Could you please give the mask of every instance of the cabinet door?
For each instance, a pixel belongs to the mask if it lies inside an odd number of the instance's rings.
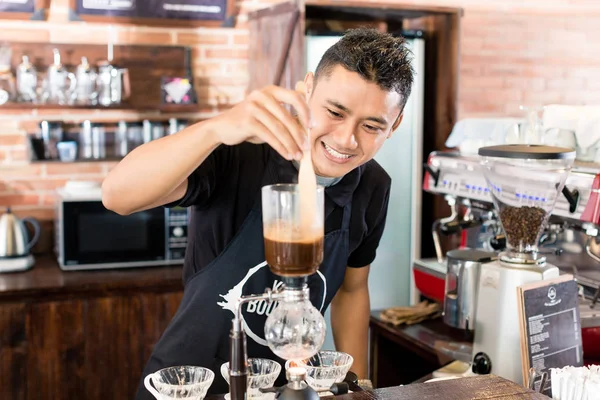
[[[289,1],[249,13],[248,18],[250,43],[249,52],[250,56],[249,69],[250,77],[248,91],[258,89],[273,84],[293,89],[296,83],[304,79],[305,72],[304,59],[304,32],[305,28],[304,7],[300,1]]]
[[[85,317],[86,337],[85,353],[86,357],[86,399],[91,400],[118,399],[133,399],[141,378],[141,374],[155,344],[175,313],[183,295],[177,291],[176,293],[153,293],[88,300]]]
[[[66,300],[31,304],[27,319],[28,360],[27,367],[27,399],[33,400],[44,399],[63,399],[76,398],[85,392],[85,371],[84,332],[82,323],[85,307],[84,300]]]
[[[15,400],[55,400],[81,398],[88,400],[123,399],[132,399],[136,393],[141,377],[142,370],[153,348],[175,313],[182,298],[182,292],[166,293],[142,293],[129,296],[119,296],[84,299],[73,299],[25,304],[0,304],[0,398]]]
[[[26,304],[10,303],[0,306],[0,399],[22,400],[26,400],[26,394],[27,384],[25,376],[27,364],[26,313]]]

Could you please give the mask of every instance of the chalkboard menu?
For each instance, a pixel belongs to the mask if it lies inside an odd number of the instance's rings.
[[[160,19],[195,20],[212,20],[221,21],[225,19],[227,15],[227,0],[76,0],[76,13],[80,15],[91,15],[111,17],[145,18]]]
[[[542,393],[551,396],[550,368],[561,368],[567,366],[583,366],[583,355],[579,309],[578,285],[571,275],[564,275],[554,279],[537,282],[521,286],[518,290],[522,355],[524,382],[528,382],[528,372],[531,367],[535,368],[536,374],[535,384],[539,386],[541,374],[547,372],[547,380]]]
[[[0,12],[8,12],[29,13],[33,13],[35,10],[35,0],[0,0]]]

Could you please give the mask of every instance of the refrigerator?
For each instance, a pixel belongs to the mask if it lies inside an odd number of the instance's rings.
[[[419,32],[403,33],[412,54],[415,77],[413,87],[405,108],[403,120],[390,139],[389,138],[376,155],[375,159],[386,171],[392,179],[392,184],[385,230],[379,245],[375,261],[371,265],[369,283],[371,310],[378,310],[394,306],[407,306],[413,304],[417,295],[414,286],[412,274],[413,260],[420,257],[422,175],[423,156],[422,151],[423,133],[425,50],[425,40]],[[340,38],[341,34],[327,33],[325,34],[306,34],[305,39],[305,48],[306,72],[314,72],[324,52]],[[322,349],[335,349],[331,328],[329,309],[325,315],[327,326],[327,336]]]

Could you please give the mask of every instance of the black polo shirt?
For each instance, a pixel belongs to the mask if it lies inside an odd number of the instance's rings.
[[[222,252],[233,238],[257,200],[266,174],[270,174],[279,183],[296,183],[298,172],[293,163],[285,159],[269,146],[243,143],[235,146],[220,145],[189,177],[187,191],[182,200],[166,205],[170,207],[177,206],[192,207],[183,277],[185,283],[195,272],[206,266]],[[341,227],[344,206],[352,200],[351,224],[349,233],[350,253],[347,263],[348,267],[359,268],[368,265],[374,260],[377,248],[384,229],[390,192],[391,178],[374,159],[346,174],[336,185],[325,188],[325,234]]]

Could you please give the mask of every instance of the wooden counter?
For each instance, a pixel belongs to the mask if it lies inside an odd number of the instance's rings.
[[[22,400],[65,399],[133,399],[143,368],[155,344],[178,308],[182,295],[182,266],[172,266],[99,271],[65,272],[60,270],[55,260],[50,256],[37,257],[35,265],[30,271],[0,275],[0,399]]]
[[[528,399],[533,400],[548,400],[548,397],[496,376],[487,375],[473,377],[425,383],[413,384],[359,392],[335,397],[336,400],[368,400],[372,399],[383,400],[441,399],[448,400],[481,400],[485,399],[506,400]]]
[[[465,378],[425,383],[420,383],[377,389],[373,391],[363,391],[336,396],[323,397],[323,399],[348,400],[411,400],[432,399],[455,400],[482,400],[486,399],[501,400],[548,400],[548,397],[507,380],[493,375],[484,375]],[[205,400],[224,400],[224,395],[208,396]]]

